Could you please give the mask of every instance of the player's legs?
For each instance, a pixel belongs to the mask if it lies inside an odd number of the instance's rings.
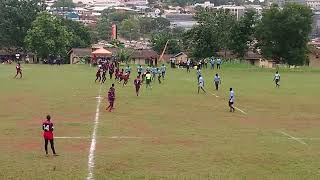
[[[216,90],[218,90],[218,87],[219,85],[216,81],[215,84]]]
[[[54,146],[54,140],[52,138],[50,141],[51,149],[54,155],[56,155],[55,149]]]
[[[136,86],[136,95],[139,96],[139,91],[140,87],[138,86]]]
[[[47,156],[48,154],[48,139],[44,139],[45,141],[45,150]]]
[[[20,70],[19,75],[20,73],[20,80],[22,77],[22,72]]]
[[[109,112],[113,111],[111,110],[115,108],[113,108],[114,102],[115,101],[110,101],[110,104],[109,107],[110,105]]]
[[[202,86],[201,88],[204,93],[206,93],[206,92]]]
[[[161,83],[161,76],[158,76],[158,81],[160,85]]]

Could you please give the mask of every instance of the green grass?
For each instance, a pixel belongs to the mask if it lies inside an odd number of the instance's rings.
[[[212,81],[215,71],[208,69],[203,71],[207,91],[217,94],[219,99],[209,93],[197,95],[196,74],[194,70],[188,74],[182,69],[168,70],[167,77],[163,84],[154,83],[152,90],[141,89],[141,96],[136,98],[131,78],[129,86],[125,87],[116,84],[116,109],[111,114],[103,110],[108,103],[104,99],[101,104],[96,146],[94,175],[95,179],[239,179],[320,179],[320,130],[319,92],[320,86],[320,70],[303,67],[298,69],[280,69],[282,81],[280,89],[275,88],[272,79],[275,70],[258,68],[245,64],[228,63],[223,65],[219,73],[222,78],[222,85],[219,91],[215,93]],[[56,157],[44,157],[41,123],[46,114],[52,114],[56,136],[91,136],[93,128],[99,85],[94,83],[95,69],[82,65],[66,65],[61,67],[41,65],[23,65],[24,78],[20,80],[13,79],[14,65],[0,65],[0,155],[0,179],[86,179],[89,148],[91,139],[56,139],[56,148],[60,156]],[[237,107],[245,111],[247,115],[240,112],[229,113],[227,104],[228,90],[232,86],[235,90]],[[283,135],[280,130],[295,137],[303,138],[304,145]],[[143,137],[139,139],[110,139],[111,136]],[[111,83],[109,79],[103,86],[104,97]]]

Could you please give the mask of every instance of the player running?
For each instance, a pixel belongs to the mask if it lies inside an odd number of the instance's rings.
[[[102,79],[103,69],[99,66],[97,73],[96,72],[96,76],[95,83],[98,79],[99,81],[98,82],[100,83]]]
[[[125,69],[125,73],[126,73],[130,74],[131,72],[131,68],[128,64],[127,67]]]
[[[136,91],[136,95],[139,96],[139,92],[142,82],[140,78],[140,76],[136,76],[138,77],[134,80],[135,89]]]
[[[51,116],[49,115],[47,115],[46,119],[42,124],[43,135],[45,143],[45,150],[47,157],[48,155],[48,142],[50,142],[51,148],[54,156],[58,156],[57,155],[55,151],[54,144],[54,138],[53,133],[54,127],[52,122],[51,121]]]
[[[163,63],[160,69],[161,69],[161,74],[163,81],[165,79],[166,71],[166,67]]]
[[[16,76],[15,74],[14,78],[17,78],[18,75],[20,75],[20,80],[22,77],[22,71],[20,63],[17,63],[16,68]]]
[[[215,60],[213,56],[210,61],[211,67],[211,69],[214,69],[215,64]]]
[[[222,62],[221,58],[218,58],[216,62],[217,69],[221,69],[221,66]]]
[[[141,65],[140,64],[137,68],[138,75],[141,76],[143,69]]]
[[[105,109],[108,110],[109,110],[109,112],[113,111],[111,110],[114,109],[115,94],[115,90],[114,85],[113,83],[108,92],[108,96],[109,106]]]
[[[275,81],[276,87],[278,87],[279,89],[280,85],[279,83],[280,81],[280,75],[278,71],[276,71],[276,73],[274,77],[273,81]]]
[[[201,70],[202,69],[198,68],[196,73],[197,75],[197,80],[199,84],[199,79],[202,75]]]
[[[221,86],[221,79],[219,75],[217,74],[219,73],[217,73],[214,78],[215,89],[218,90],[219,86],[219,83]]]
[[[204,89],[204,82],[205,84],[203,77],[200,75],[198,82],[198,93],[199,95],[200,88],[205,94],[206,92]]]
[[[190,72],[190,68],[191,62],[189,58],[186,63],[187,71],[188,72]]]
[[[114,71],[114,65],[115,64],[111,63],[109,65],[109,75],[111,81]]]
[[[228,104],[229,102],[230,112],[234,112],[235,111],[234,104],[234,93],[233,88],[230,88],[230,96],[229,100]]]
[[[149,88],[151,89],[152,88],[151,85],[152,76],[151,76],[150,72],[147,72],[146,75],[146,88],[150,87]]]
[[[159,68],[157,68],[158,80],[159,84],[161,84],[161,82],[162,70]]]
[[[128,82],[130,74],[131,73],[125,73],[125,75],[123,75],[123,79],[124,81],[123,86],[126,86]]]

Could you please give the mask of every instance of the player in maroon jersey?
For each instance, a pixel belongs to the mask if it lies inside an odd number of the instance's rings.
[[[20,73],[20,78],[22,78],[22,71],[20,63],[17,63],[16,68],[16,76],[15,74],[14,78],[18,78],[17,77]]]
[[[140,76],[136,76],[138,77],[134,80],[134,83],[136,91],[136,95],[139,96],[139,90],[141,86],[142,82],[140,78]]]
[[[124,69],[122,69],[121,72],[120,71],[118,75],[119,81],[119,85],[123,79],[124,75]]]
[[[107,111],[108,109],[110,113],[112,109],[114,109],[115,94],[115,90],[114,85],[113,83],[108,92],[108,97],[109,105],[106,109]]]
[[[103,69],[99,66],[99,67],[96,73],[96,76],[95,83],[98,79],[99,81],[100,82],[101,82],[103,73]]]
[[[115,80],[119,80],[119,75],[120,71],[118,67],[117,67],[115,71]]]
[[[123,79],[124,81],[123,86],[126,86],[128,82],[130,74],[131,73],[125,73],[125,75],[123,75]]]
[[[109,65],[109,73],[110,79],[111,81],[114,71],[114,65],[115,64],[111,63]]]
[[[56,156],[57,155],[55,151],[54,144],[54,140],[53,133],[54,127],[52,122],[51,121],[51,116],[49,115],[47,115],[46,119],[43,123],[42,125],[43,135],[45,142],[45,151],[47,156],[48,154],[48,142],[50,142],[51,147],[53,154],[54,155]]]

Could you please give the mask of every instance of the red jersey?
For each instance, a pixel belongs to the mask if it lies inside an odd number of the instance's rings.
[[[111,87],[108,92],[108,100],[112,102],[115,100],[115,89]]]
[[[141,79],[140,78],[136,78],[134,81],[134,85],[137,86],[141,86]]]
[[[20,65],[16,65],[16,71],[19,72],[21,71],[21,66]]]
[[[49,140],[53,139],[53,133],[54,127],[52,122],[51,121],[47,121],[47,120],[43,122],[42,127],[42,128],[44,132],[43,131],[43,136],[45,139],[49,139]]]
[[[126,82],[129,78],[129,74],[125,74],[124,76],[123,74],[123,78]]]

